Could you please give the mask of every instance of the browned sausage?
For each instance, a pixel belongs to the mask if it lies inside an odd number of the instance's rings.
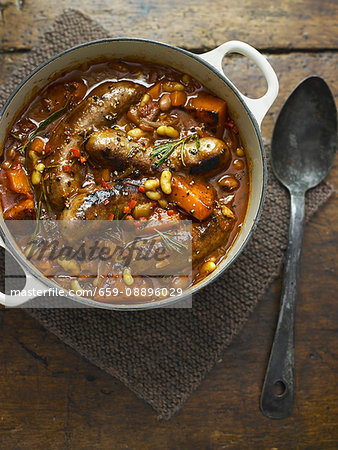
[[[125,112],[133,103],[138,101],[145,89],[143,86],[127,81],[113,83],[109,82],[103,83],[93,90],[88,97],[84,100],[70,113],[64,119],[53,132],[49,143],[52,150],[51,154],[46,160],[47,174],[46,185],[47,193],[50,203],[56,210],[60,211],[64,208],[66,199],[76,192],[83,182],[86,168],[72,156],[71,150],[76,149],[80,150],[86,136],[97,129],[114,122],[117,116]]]
[[[86,145],[86,150],[93,161],[102,166],[109,165],[118,170],[131,166],[141,170],[145,173],[150,173],[156,169],[157,158],[150,158],[154,148],[150,146],[146,148],[141,143],[137,143],[129,139],[125,134],[120,131],[109,129],[103,129],[91,135]],[[224,166],[229,162],[230,153],[226,145],[222,140],[211,137],[205,137],[200,139],[200,146],[198,150],[196,140],[187,142],[184,146],[183,159],[181,155],[181,145],[175,148],[166,162],[165,162],[158,168],[161,170],[168,167],[174,170],[187,170],[191,173],[198,173],[207,172],[221,165]]]

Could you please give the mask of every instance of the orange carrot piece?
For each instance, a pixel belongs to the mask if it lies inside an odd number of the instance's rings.
[[[160,95],[162,91],[162,84],[163,83],[159,82],[149,89],[148,93],[151,97],[153,100],[158,98]]]
[[[197,97],[190,99],[187,108],[189,110],[194,111],[196,116],[203,122],[211,126],[211,128],[215,133],[217,137],[221,137],[224,131],[227,114],[227,105],[225,101],[211,95],[203,93],[200,93]]]
[[[16,168],[7,169],[6,174],[9,182],[9,186],[11,190],[17,193],[26,194],[31,194],[32,192],[31,186],[30,186],[29,182],[28,177],[23,167],[19,165],[20,166],[14,167]]]
[[[33,218],[34,214],[34,201],[31,199],[25,199],[4,212],[4,219],[17,220],[29,219]]]
[[[175,91],[170,94],[172,106],[174,107],[178,107],[184,105],[187,99],[186,94],[184,91]]]
[[[191,180],[192,179],[180,177],[176,175],[172,177],[172,192],[170,196],[171,201],[175,202],[180,207],[197,219],[202,221],[208,217],[212,212],[214,208],[215,193],[213,188],[199,181]]]

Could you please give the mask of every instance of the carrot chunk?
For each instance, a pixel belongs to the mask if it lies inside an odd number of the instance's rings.
[[[171,102],[173,107],[178,107],[184,105],[187,99],[186,94],[184,91],[175,91],[170,94]]]
[[[171,200],[177,204],[180,207],[197,219],[202,221],[208,217],[212,212],[214,208],[215,193],[212,187],[205,184],[199,181],[191,180],[188,178],[183,178],[176,175],[172,177],[172,192],[170,196]]]
[[[17,193],[23,194],[27,195],[32,193],[31,187],[29,183],[28,177],[24,169],[20,164],[14,168],[7,169],[6,174],[9,182],[9,186],[11,190]]]
[[[25,199],[4,212],[4,218],[6,219],[17,220],[29,219],[33,218],[34,214],[34,201],[31,199]]]
[[[203,93],[200,93],[197,97],[190,99],[186,109],[193,111],[196,116],[203,122],[211,127],[212,131],[214,131],[217,137],[222,137],[224,131],[227,114],[227,106],[225,101],[211,95]]]
[[[160,95],[162,91],[162,84],[163,83],[159,82],[149,89],[148,93],[153,100],[158,98]]]

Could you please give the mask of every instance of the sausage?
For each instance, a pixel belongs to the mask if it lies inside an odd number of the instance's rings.
[[[72,156],[71,150],[76,149],[80,150],[86,137],[92,132],[99,128],[114,122],[117,116],[125,112],[133,103],[138,101],[145,90],[143,86],[127,81],[113,83],[109,82],[103,83],[93,90],[88,97],[81,102],[73,111],[69,113],[53,132],[49,144],[52,150],[51,154],[46,160],[46,188],[49,201],[56,210],[60,211],[64,208],[66,199],[76,192],[83,182],[85,174],[85,167]]]
[[[108,189],[100,189],[90,193],[84,193],[75,195],[70,201],[69,207],[63,210],[59,217],[60,220],[107,220],[112,213],[116,216],[116,212],[118,211],[118,217],[114,217],[117,219],[122,219],[124,207],[128,206],[131,200],[135,200],[138,204],[143,203],[149,203],[149,199],[143,194],[138,191],[138,184],[125,183],[116,185],[112,188]]]
[[[230,233],[233,227],[233,219],[231,219],[224,217],[219,207],[213,211],[212,216],[206,221],[192,224],[192,264],[195,268],[197,264],[202,261],[216,249],[225,245],[230,235]]]
[[[91,135],[85,146],[87,152],[92,160],[97,164],[104,166],[108,164],[117,170],[121,170],[127,167],[132,166],[148,174],[156,171],[157,158],[150,158],[154,149],[152,146],[146,147],[140,143],[134,141],[130,141],[126,135],[120,131],[109,129],[103,129]],[[196,140],[187,142],[184,146],[183,159],[181,155],[181,145],[175,148],[168,159],[158,168],[161,170],[165,168],[169,168],[175,170],[183,170],[193,174],[207,172],[212,170],[221,165],[224,166],[230,161],[230,153],[228,147],[222,140],[212,137],[204,137],[200,139],[200,145],[198,150]]]

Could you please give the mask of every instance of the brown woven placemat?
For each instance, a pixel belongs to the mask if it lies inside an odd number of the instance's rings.
[[[225,274],[213,284],[194,297],[192,309],[171,309],[136,312],[112,312],[105,310],[73,309],[33,309],[29,312],[47,328],[89,360],[120,380],[155,409],[159,418],[168,419],[181,408],[188,397],[211,369],[246,321],[269,284],[280,271],[287,242],[289,212],[289,200],[286,192],[270,172],[266,198],[263,214],[253,237],[243,253]],[[83,42],[107,37],[107,32],[101,26],[76,11],[69,10],[60,16],[21,65],[11,75],[0,91],[0,106],[22,78],[39,64],[60,51]],[[307,194],[306,215],[308,220],[321,204],[329,198],[332,188],[323,183]]]

